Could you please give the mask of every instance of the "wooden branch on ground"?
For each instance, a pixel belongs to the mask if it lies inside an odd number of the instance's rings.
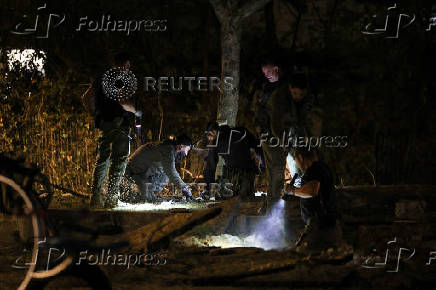
[[[266,5],[267,3],[271,1],[272,0],[252,0],[254,1],[245,2],[238,10],[237,14],[240,19],[241,20],[249,16]]]
[[[183,236],[186,238],[189,236],[198,236],[203,237],[207,235],[219,235],[225,233],[234,217],[239,214],[240,208],[240,198],[237,196],[232,198],[221,203],[219,206],[222,210],[220,214],[213,219],[210,220],[201,225],[194,228]]]
[[[169,216],[163,219],[144,226],[130,232],[128,232],[121,236],[120,241],[128,241],[130,250],[146,252],[150,250],[156,250],[166,248],[172,238],[179,236],[192,229],[196,226],[206,222],[218,216],[222,211],[221,207],[217,206],[209,209],[196,211],[192,213],[180,213]]]

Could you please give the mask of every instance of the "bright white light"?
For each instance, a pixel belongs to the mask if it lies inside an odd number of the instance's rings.
[[[214,236],[206,236],[205,238],[193,237],[189,237],[181,242],[188,246],[211,247],[231,248],[238,247],[252,247],[261,248],[265,250],[278,249],[282,249],[291,245],[293,243],[289,240],[290,236],[286,233],[284,217],[284,201],[279,199],[272,207],[268,215],[259,222],[248,236],[242,237],[226,234]]]
[[[292,177],[298,172],[297,167],[297,165],[294,159],[291,154],[292,153],[288,153],[287,158],[286,156],[286,160],[288,167],[288,168],[290,172],[290,176],[292,176]]]
[[[240,237],[227,234],[215,236],[206,236],[205,238],[191,237],[188,238],[183,241],[184,244],[189,246],[208,247],[234,248],[235,247],[252,247],[263,248],[261,241],[256,239],[255,235],[251,235],[246,237]]]
[[[254,193],[255,197],[261,197],[263,195],[267,195],[267,193],[258,191],[259,192],[256,192]]]
[[[255,226],[250,236],[254,236],[254,240],[257,245],[264,249],[279,249],[288,246],[289,241],[287,240],[287,236],[285,226],[285,204],[284,200],[280,199],[275,203],[271,207],[266,217],[262,218]]]
[[[150,203],[142,203],[134,204],[126,203],[119,201],[117,207],[112,210],[119,211],[164,211],[173,209],[177,208],[190,209],[194,210],[197,209],[203,209],[208,207],[208,203],[194,203],[190,202],[188,203],[184,203],[169,201],[165,201],[158,204]]]
[[[37,52],[33,49],[12,49],[7,53],[8,61],[8,66],[9,70],[14,70],[14,65],[18,62],[20,67],[27,70],[31,70],[35,69],[43,75],[45,74],[44,66],[46,55],[43,51],[38,52],[43,55],[42,57],[36,56]]]

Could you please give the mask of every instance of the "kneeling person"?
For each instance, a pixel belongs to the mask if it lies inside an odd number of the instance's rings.
[[[181,178],[175,167],[175,162],[179,163],[188,153],[193,143],[189,137],[182,135],[173,140],[167,140],[159,144],[151,143],[143,145],[136,150],[129,159],[126,170],[126,177],[132,179],[140,189],[140,195],[132,196],[124,196],[124,199],[130,202],[155,202],[159,200],[154,193],[162,191],[166,184],[171,183],[182,191],[188,200],[193,200],[191,192]]]
[[[307,149],[307,147],[299,147],[294,149],[293,156],[301,173],[300,179],[302,184],[299,188],[294,185],[295,177],[292,183],[287,185],[283,198],[287,200],[291,194],[300,198],[300,206],[302,219],[305,224],[305,228],[296,244],[298,247],[302,241],[307,241],[311,246],[316,247],[320,242],[322,247],[330,242],[334,243],[336,239],[336,202],[334,186],[332,175],[328,166],[318,159],[316,151]]]

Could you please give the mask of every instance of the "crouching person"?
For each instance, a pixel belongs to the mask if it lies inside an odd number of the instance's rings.
[[[217,174],[220,186],[215,198],[229,198],[235,195],[240,195],[243,200],[251,200],[254,196],[255,177],[260,170],[257,162],[262,163],[263,156],[259,142],[245,127],[230,127],[226,125],[219,126],[216,122],[209,122],[206,132],[206,135],[209,142],[205,160],[205,165],[203,175],[207,184],[206,190],[201,194],[203,199],[209,199],[212,189],[211,184],[215,184],[215,177]],[[220,155],[224,163],[221,175],[217,167]],[[232,185],[228,188],[226,185]]]
[[[323,249],[337,244],[341,235],[336,222],[336,201],[334,185],[331,171],[327,165],[318,159],[317,153],[312,149],[310,150],[306,147],[298,147],[294,149],[292,154],[301,173],[300,178],[294,178],[292,183],[286,185],[285,191],[282,195],[282,199],[289,200],[292,195],[300,198],[300,204],[301,216],[304,223],[305,227],[296,242],[297,248]],[[298,187],[294,183],[295,180],[302,180]]]
[[[192,145],[191,139],[185,135],[181,135],[173,140],[167,140],[161,143],[151,143],[143,145],[136,150],[128,160],[125,177],[128,179],[133,180],[140,190],[140,194],[130,192],[123,195],[123,200],[134,203],[143,202],[157,202],[161,200],[154,194],[162,191],[166,185],[170,182],[179,189],[181,189],[187,200],[192,201],[193,199],[192,194],[180,176],[176,169],[175,164],[180,162],[188,153]]]

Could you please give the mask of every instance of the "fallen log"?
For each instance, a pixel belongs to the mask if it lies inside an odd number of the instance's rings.
[[[175,237],[181,235],[195,227],[217,217],[222,212],[222,208],[219,205],[209,209],[195,211],[192,213],[177,213],[134,230],[121,235],[119,241],[128,241],[129,243],[128,250],[148,252],[149,250],[154,251],[165,248],[169,245],[170,240]]]
[[[240,214],[240,198],[237,196],[225,201],[218,205],[222,210],[220,214],[216,217],[194,228],[188,232],[184,235],[179,238],[183,239],[192,236],[204,237],[208,235],[218,235],[222,234],[226,232],[236,216]]]

